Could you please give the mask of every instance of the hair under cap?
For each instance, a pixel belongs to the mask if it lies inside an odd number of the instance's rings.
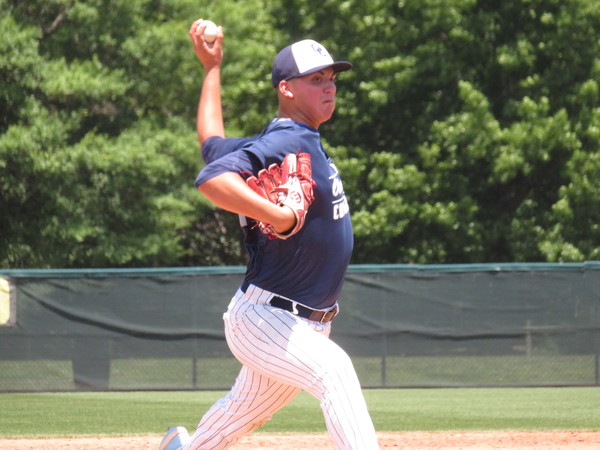
[[[332,67],[336,73],[347,70],[352,69],[352,63],[345,61],[334,61],[327,50],[320,44],[314,40],[306,39],[290,45],[281,50],[274,61],[272,71],[272,83],[274,87],[278,86],[280,81],[310,74],[329,67]]]

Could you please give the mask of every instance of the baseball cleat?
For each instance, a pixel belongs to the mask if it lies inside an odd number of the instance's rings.
[[[166,434],[160,443],[159,450],[178,450],[182,448],[186,445],[190,438],[190,437],[185,427],[180,426],[169,428]]]

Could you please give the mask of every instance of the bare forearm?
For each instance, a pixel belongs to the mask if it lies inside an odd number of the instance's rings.
[[[247,186],[244,180],[237,173],[229,172],[217,176],[201,184],[198,188],[209,200],[217,206],[228,211],[250,217],[256,220],[271,224],[278,232],[284,232],[292,228],[295,224],[296,219],[294,213],[290,208],[277,206],[260,196]]]
[[[209,137],[214,136],[224,137],[224,128],[221,101],[220,76],[220,66],[214,66],[207,70],[205,75],[198,107],[197,118],[197,129],[199,142],[201,143]]]

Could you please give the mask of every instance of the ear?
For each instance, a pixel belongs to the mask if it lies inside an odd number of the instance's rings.
[[[278,88],[281,95],[286,98],[294,98],[294,94],[292,88],[291,90],[291,85],[288,80],[281,80],[279,84]]]

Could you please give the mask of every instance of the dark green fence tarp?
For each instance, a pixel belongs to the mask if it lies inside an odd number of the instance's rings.
[[[600,261],[577,264],[523,264],[350,266],[340,302],[342,312],[335,320],[331,337],[350,353],[364,387],[513,386],[600,385]],[[0,391],[175,389],[229,389],[240,366],[231,355],[224,340],[222,314],[243,277],[244,267],[214,268],[190,268],[78,270],[0,270],[0,276],[9,290],[3,301],[12,303],[11,316],[0,329]]]

